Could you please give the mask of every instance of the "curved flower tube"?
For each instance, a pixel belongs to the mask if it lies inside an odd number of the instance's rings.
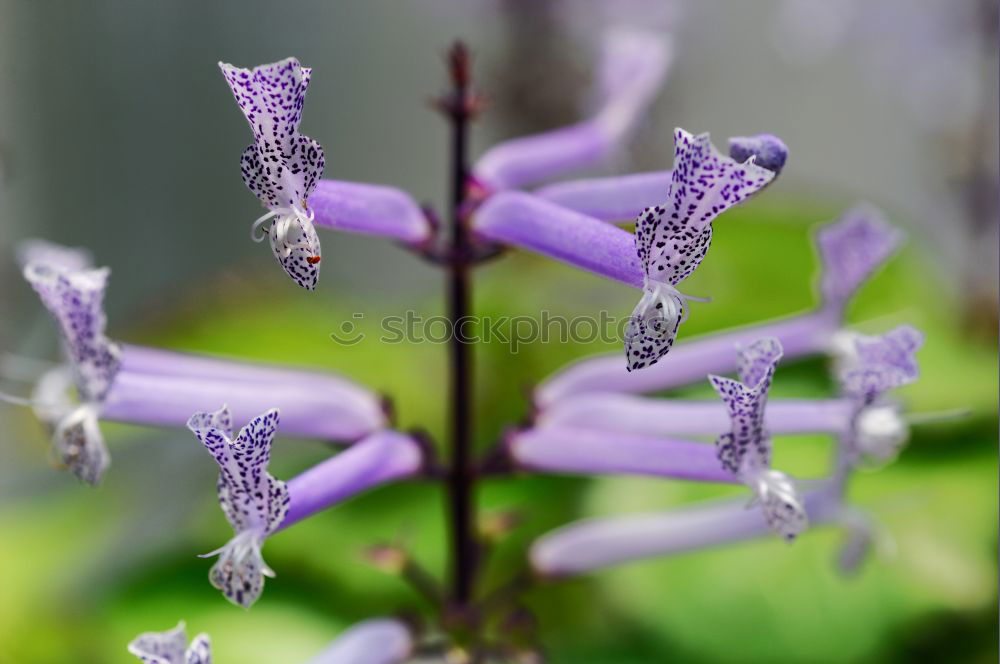
[[[671,182],[671,170],[666,170],[617,176],[581,179],[552,184],[533,191],[535,196],[560,206],[606,222],[633,221],[645,208],[653,207],[662,202]]]
[[[592,178],[555,183],[538,189],[533,192],[536,196],[561,206],[604,221],[612,222],[633,221],[647,208],[654,207],[662,202],[671,185],[673,171],[665,170],[619,176]],[[763,134],[758,136],[729,138],[730,157],[741,163],[753,156],[757,165],[779,174],[787,159],[788,149],[780,139],[772,135]]]
[[[314,215],[313,223],[318,226],[338,230],[376,236],[390,237],[406,244],[419,244],[428,240],[432,233],[432,228],[422,210],[408,194],[396,188],[378,185],[331,180],[320,180],[308,201],[309,208]]]
[[[309,660],[306,664],[396,664],[406,661],[414,648],[413,636],[409,627],[400,620],[388,618],[376,618],[363,621],[352,626],[343,633],[324,650]]]
[[[786,358],[828,353],[843,345],[842,329],[844,308],[851,295],[892,255],[902,238],[901,233],[887,224],[878,212],[862,204],[851,209],[837,221],[820,228],[815,237],[822,267],[820,279],[821,305],[812,312],[699,338],[677,345],[653,367],[640,372],[629,373],[623,370],[616,355],[608,354],[582,359],[555,373],[540,384],[534,393],[536,405],[543,408],[570,395],[585,392],[621,392],[642,393],[674,388],[702,380],[707,373],[727,373],[735,368],[733,349],[748,345],[758,338],[767,336],[777,338],[783,346]]]
[[[324,170],[325,156],[319,143],[298,131],[312,69],[301,66],[296,58],[287,58],[278,62],[259,66],[251,70],[220,62],[219,66],[253,132],[254,142],[244,150],[241,159],[241,172],[244,183],[269,211],[252,224],[251,237],[257,242],[263,241],[264,236],[256,234],[262,223],[272,220],[267,235],[275,258],[290,277],[299,285],[309,290],[316,289],[321,258],[319,240],[313,224],[314,214],[306,204]]]
[[[537,427],[575,427],[602,431],[657,436],[693,435],[698,436],[717,435],[730,427],[730,418],[725,406],[717,401],[701,401],[643,397],[619,393],[583,393],[568,397],[539,412],[535,420]],[[856,404],[849,398],[832,399],[787,399],[769,402],[765,417],[765,428],[773,434],[824,433],[844,435],[851,431],[856,413]]]
[[[343,501],[349,497],[378,485],[415,475],[422,469],[424,461],[421,447],[413,437],[392,430],[383,430],[372,433],[349,448],[322,462],[288,481],[288,488],[290,500],[288,513],[277,529],[283,529],[325,508]]]
[[[182,620],[174,629],[164,632],[148,632],[138,635],[128,646],[128,652],[148,664],[212,664],[210,637],[205,633],[198,634],[188,647],[185,625]]]
[[[496,191],[525,187],[569,173],[600,165],[613,156],[620,145],[627,139],[660,88],[670,65],[671,45],[666,35],[633,29],[616,29],[605,35],[598,90],[601,103],[597,112],[588,120],[571,126],[503,142],[495,146],[482,155],[473,167],[474,178],[489,190]]]
[[[331,441],[352,442],[386,425],[387,417],[377,396],[358,387],[345,386],[341,379],[303,372],[300,380],[289,370],[275,369],[272,380],[267,379],[267,368],[256,368],[260,375],[255,379],[221,378],[135,372],[124,370],[119,373],[100,410],[101,419],[146,425],[179,427],[186,423],[191,413],[221,402],[228,403],[234,417],[243,420],[270,407],[281,408],[283,421],[282,432],[287,435]]]
[[[493,195],[478,209],[472,219],[471,229],[482,239],[508,245],[522,247],[637,288],[643,285],[642,268],[635,251],[634,237],[631,233],[594,218],[577,213],[526,193],[511,191]]]
[[[633,474],[708,482],[733,483],[738,481],[732,474],[720,466],[713,446],[702,443],[655,436],[564,427],[545,427],[514,432],[506,441],[509,456],[521,468],[539,471],[578,474]]]
[[[590,519],[570,524],[548,533],[534,542],[529,555],[532,567],[540,575],[552,578],[581,574],[631,561],[703,549],[770,534],[771,528],[762,511],[749,509],[743,500],[723,500],[657,513]],[[814,525],[840,521],[845,512],[838,491],[824,489],[807,493],[802,501],[809,520]]]

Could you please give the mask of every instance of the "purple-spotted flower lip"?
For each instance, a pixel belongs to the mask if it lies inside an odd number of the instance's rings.
[[[678,127],[675,131],[675,154],[670,186],[665,204],[645,209],[636,220],[635,246],[644,271],[644,293],[632,314],[625,341],[628,371],[649,367],[668,353],[687,314],[686,302],[695,298],[681,294],[675,286],[693,272],[707,253],[712,239],[712,221],[720,214],[766,186],[776,176],[775,172],[757,165],[753,153],[743,163],[722,154],[712,145],[709,134],[694,135]]]
[[[820,227],[815,234],[815,242],[822,265],[819,286],[824,305],[840,312],[859,287],[897,250],[903,239],[903,233],[889,224],[879,210],[867,203],[861,203],[851,208],[835,221]]]
[[[253,132],[254,142],[244,150],[241,160],[241,173],[245,184],[269,211],[254,222],[250,237],[259,243],[265,238],[257,233],[262,224],[272,219],[267,235],[275,257],[289,276],[302,287],[313,290],[317,282],[321,257],[319,240],[313,224],[314,215],[307,202],[323,173],[325,162],[323,150],[317,141],[298,132],[306,93],[312,69],[300,66],[298,59],[290,58],[246,70],[220,61],[219,66]]]
[[[901,325],[882,335],[870,336],[844,330],[835,341],[834,350],[836,372],[844,394],[855,402],[857,411],[851,443],[859,453],[870,459],[884,461],[895,457],[908,438],[908,425],[900,414],[898,404],[883,399],[889,391],[914,382],[919,376],[919,367],[915,356],[925,340],[923,334],[912,325]]]
[[[24,400],[53,431],[52,457],[55,462],[69,469],[82,480],[93,485],[98,485],[111,461],[98,426],[98,419],[102,405],[121,366],[121,347],[105,335],[106,322],[103,301],[110,270],[106,268],[93,269],[88,253],[40,241],[33,241],[20,247],[19,257],[23,262],[23,274],[59,326],[68,363],[47,371],[36,384],[31,400]],[[74,390],[77,398],[70,398]]]
[[[732,426],[731,431],[721,434],[716,441],[718,457],[724,468],[738,477],[754,492],[753,504],[759,505],[770,528],[787,540],[793,540],[808,524],[805,509],[792,481],[784,474],[771,468],[771,439],[764,427],[764,412],[776,365],[783,353],[780,342],[774,338],[763,338],[738,352],[738,368],[739,380],[713,375],[709,375],[709,381],[729,410]]]
[[[193,414],[187,426],[214,457],[220,469],[217,490],[221,508],[236,534],[225,546],[202,557],[219,555],[219,559],[212,568],[209,575],[212,585],[221,590],[228,601],[248,609],[262,593],[264,576],[274,576],[274,572],[268,568],[261,554],[261,548],[266,537],[275,531],[284,519],[289,507],[289,495],[287,485],[267,472],[271,446],[279,419],[278,411],[273,409],[251,419],[234,439],[232,419],[227,406],[213,413],[204,412]]]
[[[205,633],[199,633],[188,646],[185,622],[181,621],[174,629],[163,632],[147,632],[139,635],[127,646],[128,652],[148,664],[212,664],[210,637]]]

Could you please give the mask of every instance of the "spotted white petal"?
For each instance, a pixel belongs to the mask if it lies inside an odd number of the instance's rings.
[[[103,439],[98,423],[98,410],[93,404],[84,404],[76,408],[58,422],[53,433],[52,444],[52,456],[56,463],[67,468],[82,481],[95,486],[100,483],[110,463],[110,456]]]
[[[264,584],[264,576],[274,577],[275,573],[265,563],[261,550],[265,536],[261,530],[253,529],[239,532],[221,548],[201,557],[220,556],[209,572],[210,583],[222,592],[229,601],[244,608],[250,608],[257,600],[262,592]]]
[[[120,366],[121,348],[105,336],[106,318],[103,308],[103,299],[110,271],[106,268],[74,271],[55,263],[36,262],[25,265],[24,275],[60,327],[65,347],[74,369],[77,385],[82,401],[100,402],[108,392]]]
[[[643,290],[643,294],[633,311],[627,325],[624,337],[628,371],[638,370],[656,362],[668,352],[674,343],[679,326],[686,317],[686,302],[689,298],[678,291],[672,285],[647,279]]]
[[[195,637],[190,646],[185,649],[186,641],[186,632],[183,620],[172,630],[165,632],[149,632],[141,634],[128,645],[128,652],[148,664],[212,664],[210,639],[207,634],[202,633]]]
[[[647,285],[652,281],[673,287],[691,274],[705,257],[712,241],[712,221],[721,213],[757,192],[774,179],[775,173],[754,163],[755,155],[742,163],[722,154],[712,145],[708,134],[695,136],[679,128],[675,130],[675,156],[665,203],[643,210],[636,220],[635,247],[644,271]],[[625,340],[629,371],[650,366],[669,352],[684,314],[684,299],[674,296],[677,292],[664,296],[647,290],[632,316],[636,326],[648,319],[665,323],[651,335],[647,330],[633,329],[632,342]],[[665,316],[655,312],[666,307],[675,315]]]
[[[268,234],[270,245],[275,258],[289,276],[300,286],[309,290],[314,290],[317,284],[320,268],[321,252],[320,241],[311,217],[293,212],[277,217],[270,227]]]
[[[716,442],[718,456],[723,466],[735,474],[741,474],[747,470],[769,468],[771,460],[771,440],[764,428],[764,416],[767,399],[776,366],[782,355],[782,348],[777,339],[769,337],[758,340],[747,347],[738,351],[738,368],[742,381],[714,375],[709,376],[710,383],[726,405],[731,421],[731,430],[719,436]]]
[[[129,653],[135,656],[147,664],[185,664],[186,629],[183,620],[174,629],[164,632],[148,632],[140,634],[127,647]]]
[[[255,602],[263,589],[263,575],[274,576],[263,560],[260,550],[266,537],[278,528],[288,512],[289,494],[286,484],[267,472],[271,446],[278,423],[278,410],[272,409],[254,418],[232,440],[232,421],[226,406],[214,413],[197,413],[190,418],[188,426],[213,456],[220,468],[217,490],[221,508],[236,534],[225,546],[209,555],[219,554],[219,559],[210,572],[210,580],[231,602],[247,608]]]
[[[751,505],[759,506],[767,524],[772,531],[788,541],[794,540],[808,525],[808,518],[803,502],[790,478],[776,470],[760,470],[749,475],[746,479],[748,486],[754,491],[755,495]]]
[[[193,640],[185,654],[185,664],[212,664],[211,647],[210,637],[204,633],[199,633]]]

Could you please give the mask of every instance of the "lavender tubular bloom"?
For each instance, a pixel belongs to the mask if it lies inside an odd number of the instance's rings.
[[[349,628],[323,651],[309,660],[306,664],[396,664],[407,660],[414,647],[413,637],[408,626],[400,620],[385,618],[377,618],[363,621]]]
[[[662,203],[672,183],[672,171],[667,170],[610,177],[592,178],[556,183],[535,190],[534,194],[548,201],[601,220],[612,222],[633,220],[645,210]],[[730,138],[730,157],[738,162],[745,162],[753,156],[756,164],[779,175],[788,156],[788,149],[780,139],[772,135],[763,134],[758,136]]]
[[[634,247],[634,238],[631,233],[594,218],[577,213],[531,195],[519,192],[504,192],[493,196],[476,212],[472,222],[472,230],[480,237],[487,240],[528,249],[637,288],[643,285],[643,272]]]
[[[733,331],[696,338],[677,345],[655,365],[640,372],[626,372],[621,366],[620,356],[616,353],[587,358],[574,362],[543,381],[534,392],[536,407],[546,408],[559,401],[581,393],[608,392],[642,393],[674,388],[701,381],[709,373],[728,373],[735,369],[734,349],[750,345],[755,340],[762,337],[777,338],[785,349],[786,356],[795,357],[824,353],[830,349],[835,334],[840,328],[839,318],[825,311],[821,311],[772,322],[740,328]]]
[[[597,112],[588,120],[572,126],[500,143],[482,155],[473,168],[474,177],[492,190],[512,189],[531,185],[566,173],[600,165],[614,154],[619,145],[625,141],[652,100],[666,75],[670,60],[670,46],[665,36],[650,32],[621,29],[609,32],[605,39],[598,89],[601,104]]]
[[[547,427],[520,431],[512,435],[507,442],[508,454],[520,466],[527,469],[551,472],[583,474],[635,474],[710,482],[733,483],[738,481],[734,475],[720,466],[713,447],[706,444],[653,436],[562,427]]]
[[[250,125],[254,141],[243,152],[241,158],[241,175],[246,186],[269,211],[252,224],[251,237],[259,243],[265,238],[256,234],[263,221],[273,220],[267,232],[273,254],[286,273],[300,286],[309,290],[314,290],[319,276],[320,244],[313,224],[314,214],[306,204],[323,173],[326,161],[323,150],[317,141],[298,132],[312,69],[301,66],[296,58],[287,59],[246,70],[220,61],[219,66],[241,111]]]
[[[313,221],[317,226],[369,235],[390,237],[407,244],[418,244],[425,241],[430,237],[432,229],[420,208],[410,196],[399,189],[378,185],[329,180],[320,180],[308,201],[309,208],[315,216]]]
[[[220,556],[209,573],[210,583],[222,591],[225,597],[234,604],[248,609],[257,600],[263,589],[265,576],[275,577],[275,573],[265,564],[261,551],[265,539],[276,530],[289,510],[289,494],[286,484],[272,476],[267,470],[273,438],[279,424],[279,412],[274,408],[250,419],[234,438],[232,418],[227,406],[215,412],[200,412],[191,416],[187,426],[214,458],[220,469],[217,490],[220,506],[236,534],[224,546],[201,557]]]
[[[775,338],[764,338],[739,351],[737,361],[739,380],[715,375],[709,375],[709,381],[725,405],[730,415],[731,425],[730,431],[720,434],[716,439],[718,458],[724,468],[739,478],[753,493],[752,504],[758,505],[769,527],[777,534],[790,542],[807,527],[807,515],[793,481],[785,474],[772,468],[772,443],[769,432],[764,427],[765,407],[777,363],[783,355],[780,343]]]
[[[257,369],[262,375],[252,380],[133,372],[124,370],[119,373],[100,410],[103,419],[146,425],[167,426],[183,426],[193,412],[202,411],[211,404],[228,403],[235,419],[242,421],[271,407],[279,407],[282,412],[283,423],[282,432],[288,435],[334,441],[354,441],[386,425],[386,417],[375,395],[356,388],[348,390],[336,378],[325,382],[322,377],[304,372],[301,378],[283,375],[286,370],[276,370],[272,380],[266,380],[266,369]]]
[[[287,483],[290,500],[288,512],[278,529],[285,528],[319,511],[375,486],[418,473],[423,465],[423,453],[418,443],[410,436],[390,430],[383,430],[371,434],[348,449],[293,478]]]
[[[536,572],[548,577],[560,577],[585,573],[625,562],[701,549],[767,535],[770,527],[761,511],[749,509],[744,500],[726,500],[660,513],[590,519],[567,525],[541,537],[530,548],[530,561]],[[839,496],[835,491],[821,490],[805,494],[803,503],[810,522],[814,524],[828,523],[837,519],[841,509]]]
[[[556,402],[552,407],[540,412],[536,420],[538,427],[573,427],[620,433],[658,436],[717,435],[730,427],[729,415],[723,404],[717,402],[647,398],[615,393],[585,393]],[[854,400],[844,398],[820,400],[780,400],[769,403],[765,416],[765,428],[773,434],[826,433],[841,435],[850,432],[856,412]]]
[[[863,204],[851,209],[836,221],[820,228],[814,236],[822,267],[820,281],[821,305],[813,312],[697,339],[677,346],[655,365],[640,372],[628,373],[622,370],[617,359],[609,354],[577,361],[545,380],[535,391],[536,404],[543,407],[571,394],[596,391],[647,392],[673,388],[701,380],[708,373],[727,373],[735,368],[733,348],[744,346],[761,337],[776,337],[784,348],[786,358],[828,353],[838,349],[845,307],[851,296],[895,251],[902,239],[901,233],[889,225],[875,209]]]
[[[613,177],[593,178],[561,182],[537,189],[533,193],[540,198],[563,207],[600,220],[609,222],[633,220],[645,209],[660,204],[669,188],[671,180],[671,171],[667,170]]]

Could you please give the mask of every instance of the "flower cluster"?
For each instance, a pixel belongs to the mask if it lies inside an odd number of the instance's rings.
[[[847,477],[865,458],[890,459],[906,438],[899,405],[884,395],[918,377],[914,355],[923,338],[908,326],[871,338],[842,329],[845,302],[896,248],[901,238],[872,208],[858,207],[815,235],[823,266],[820,305],[816,311],[702,339],[676,341],[692,299],[677,288],[707,258],[716,218],[774,182],[786,164],[788,149],[772,134],[731,138],[725,155],[704,135],[677,129],[671,170],[552,183],[573,171],[608,163],[640,121],[669,69],[670,46],[665,34],[614,30],[604,45],[596,113],[576,125],[502,143],[487,151],[464,176],[455,218],[457,251],[439,251],[439,229],[407,193],[390,187],[323,179],[324,153],[318,142],[298,132],[311,71],[292,58],[250,70],[219,64],[254,137],[241,156],[242,181],[269,211],[253,224],[253,240],[268,238],[275,259],[298,286],[316,289],[321,260],[318,226],[387,237],[452,269],[458,293],[465,287],[466,267],[497,245],[521,247],[641,290],[623,341],[626,356],[586,358],[546,379],[535,388],[532,423],[507,435],[500,455],[508,471],[653,475],[674,480],[744,485],[751,493],[750,511],[738,500],[667,513],[619,517],[571,524],[536,540],[529,563],[540,578],[575,574],[622,561],[706,546],[772,531],[790,541],[811,523],[838,522],[858,534],[842,558],[854,565],[860,560],[868,521],[843,499]],[[324,509],[381,484],[419,476],[447,481],[460,502],[476,473],[459,448],[457,471],[444,474],[430,462],[424,438],[393,429],[382,396],[341,376],[193,355],[111,341],[102,305],[110,273],[80,252],[36,242],[23,250],[24,275],[59,325],[66,362],[40,377],[33,396],[7,399],[32,406],[52,430],[55,456],[83,480],[97,485],[111,459],[100,434],[100,419],[189,429],[218,465],[217,495],[223,514],[236,533],[216,554],[209,581],[232,603],[249,609],[262,595],[265,576],[275,576],[261,554],[266,539]],[[395,619],[377,619],[354,626],[312,662],[400,662],[417,649],[425,633]],[[808,492],[772,464],[773,436],[805,430],[837,435],[842,453],[829,477]],[[780,358],[833,353],[842,394],[832,400],[767,400]],[[133,655],[155,664],[207,664],[211,658],[208,636],[200,635],[189,647],[182,624],[170,632],[141,634],[128,648]],[[345,442],[345,449],[284,482],[267,471],[277,435]],[[456,92],[440,105],[458,123],[476,111],[463,48],[451,57]],[[721,400],[703,402],[638,396],[707,379]],[[634,235],[613,222],[635,220]],[[470,599],[459,590],[454,601],[463,609]],[[456,563],[459,576],[472,565]]]

